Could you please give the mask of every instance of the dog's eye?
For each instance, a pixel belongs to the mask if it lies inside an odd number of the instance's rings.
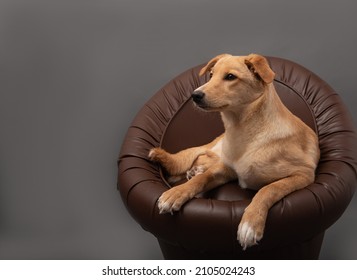
[[[231,81],[237,79],[237,76],[234,75],[230,73],[229,73],[224,77],[224,81],[225,80]]]
[[[209,78],[212,78],[213,74],[212,70],[209,74]]]

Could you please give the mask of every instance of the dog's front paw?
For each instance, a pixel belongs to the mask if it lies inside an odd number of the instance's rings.
[[[244,251],[247,248],[258,244],[258,241],[260,241],[263,235],[263,234],[256,230],[253,225],[248,222],[243,222],[245,223],[240,223],[238,229],[237,238]]]
[[[191,198],[189,194],[183,190],[182,191],[182,187],[178,186],[171,189],[163,193],[160,197],[158,201],[158,207],[161,215],[162,214],[169,213],[173,214],[174,211],[176,211],[180,210],[181,206]]]
[[[238,227],[237,238],[241,245],[244,250],[249,247],[257,244],[262,239],[264,231],[266,219],[266,215],[249,211],[247,208]]]

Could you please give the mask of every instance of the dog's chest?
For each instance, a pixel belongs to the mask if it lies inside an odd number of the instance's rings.
[[[260,152],[256,149],[256,145],[251,145],[251,143],[239,142],[235,142],[232,144],[223,141],[222,145],[222,149],[221,158],[224,163],[235,171],[239,180],[239,183],[242,188],[259,189],[261,186],[263,178],[260,178],[259,172],[259,168],[260,164],[256,164],[260,161]]]
[[[249,182],[251,177],[252,173],[255,173],[254,166],[252,162],[252,158],[245,154],[244,154],[237,160],[232,160],[229,156],[225,157],[222,157],[223,162],[228,166],[232,168],[236,173],[239,180],[239,183],[242,188],[249,188],[250,186]]]
[[[246,156],[248,151],[252,150],[252,141],[250,137],[246,137],[244,136],[244,132],[240,133],[226,133],[222,139],[221,142],[222,156],[222,160],[228,165],[232,167],[235,163],[235,162],[239,161]]]

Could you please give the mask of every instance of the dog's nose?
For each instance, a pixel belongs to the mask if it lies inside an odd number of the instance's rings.
[[[201,91],[194,91],[192,94],[192,98],[194,102],[198,104],[201,103],[205,95],[205,93]]]

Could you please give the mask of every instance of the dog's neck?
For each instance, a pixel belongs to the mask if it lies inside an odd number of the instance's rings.
[[[286,108],[282,103],[274,88],[273,84],[269,84],[265,89],[263,94],[258,98],[251,103],[247,105],[243,105],[232,110],[221,112],[221,116],[224,124],[226,133],[235,132],[242,129],[239,128],[248,128],[255,131],[260,129],[260,128],[268,118],[270,121],[279,115],[280,116],[285,113]]]

